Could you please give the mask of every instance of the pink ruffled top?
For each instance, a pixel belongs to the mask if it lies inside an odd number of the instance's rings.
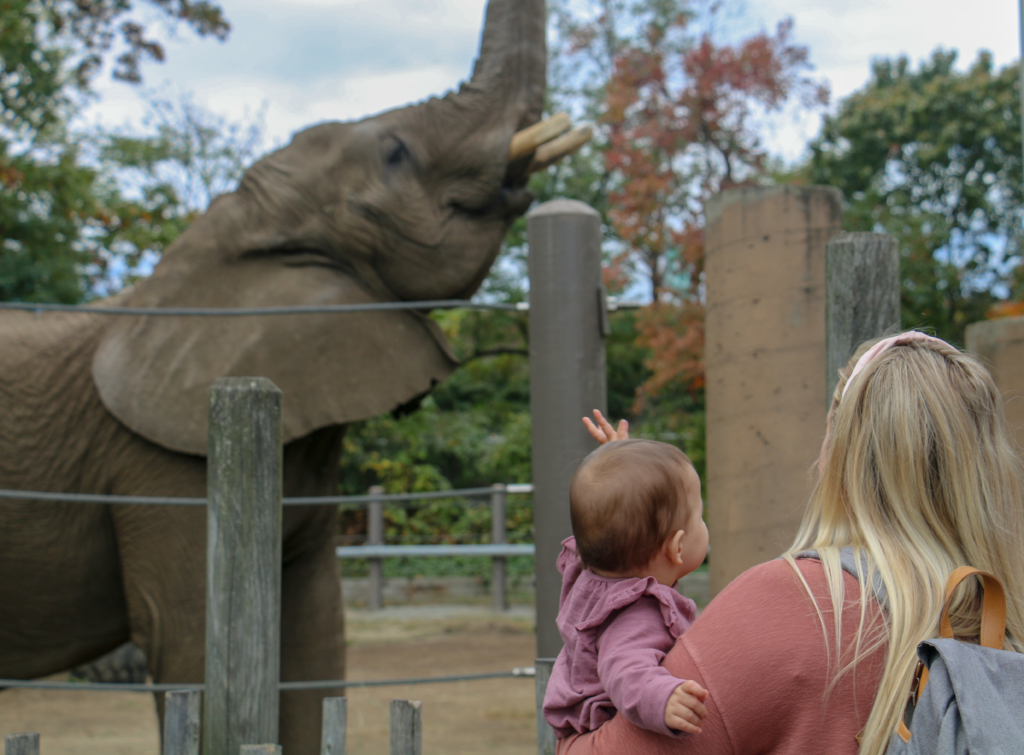
[[[556,660],[544,700],[543,713],[559,738],[595,730],[619,712],[635,725],[670,736],[682,736],[665,725],[664,712],[669,696],[685,680],[674,677],[659,664],[696,617],[696,605],[671,587],[660,584],[655,578],[605,578],[583,568],[576,550],[574,537],[566,538],[557,564],[563,580],[557,623],[564,645]]]

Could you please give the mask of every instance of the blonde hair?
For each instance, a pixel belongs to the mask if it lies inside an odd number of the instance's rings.
[[[1004,414],[1001,396],[989,373],[976,359],[942,342],[916,341],[892,347],[872,360],[850,385],[844,398],[843,391],[856,360],[873,344],[864,344],[840,375],[829,412],[830,440],[823,453],[821,472],[793,546],[784,556],[795,569],[794,553],[814,549],[821,555],[835,618],[835,647],[841,647],[844,589],[839,550],[852,545],[857,564],[865,554],[868,573],[859,575],[864,585],[879,576],[889,599],[882,633],[868,633],[870,589],[860,591],[860,618],[848,658],[841,659],[832,684],[882,645],[887,645],[879,687],[861,739],[860,755],[883,755],[902,715],[917,661],[916,646],[924,639],[936,637],[947,577],[955,567],[968,564],[1000,577],[1008,595],[1006,649],[1024,653],[1024,472]],[[977,637],[980,585],[969,579],[952,603],[951,620],[957,637]],[[818,614],[829,645],[827,628],[819,608]]]

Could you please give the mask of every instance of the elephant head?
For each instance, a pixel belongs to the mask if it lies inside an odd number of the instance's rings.
[[[289,145],[259,161],[247,171],[236,191],[218,198],[165,253],[154,273],[120,298],[126,306],[240,307],[468,298],[484,279],[514,218],[525,212],[533,197],[524,189],[530,169],[580,145],[537,145],[552,136],[550,127],[538,123],[545,94],[545,12],[543,0],[490,0],[480,50],[471,79],[455,93],[352,123],[322,123],[297,134]],[[207,390],[215,379],[229,374],[271,377],[284,392],[284,441],[295,439],[321,427],[349,422],[392,410],[424,394],[456,366],[437,327],[421,313],[392,311],[354,314],[312,314],[247,317],[119,317],[103,331],[93,361],[93,378],[106,407],[132,430],[167,448],[193,454],[206,453]]]

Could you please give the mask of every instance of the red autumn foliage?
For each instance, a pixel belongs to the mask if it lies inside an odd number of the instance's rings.
[[[828,88],[807,78],[808,49],[791,42],[792,20],[781,21],[774,36],[762,32],[735,45],[718,45],[707,32],[689,45],[669,44],[670,35],[691,23],[691,14],[679,13],[670,24],[651,24],[613,56],[613,72],[607,88],[604,122],[608,134],[607,167],[619,178],[609,196],[611,222],[626,248],[612,260],[607,280],[621,285],[630,272],[642,274],[649,283],[653,305],[638,318],[638,343],[652,353],[647,365],[653,374],[638,392],[637,410],[671,383],[693,391],[704,385],[703,243],[704,201],[723,189],[755,183],[765,175],[767,155],[759,139],[755,120],[759,112],[777,110],[796,96],[804,106],[824,105],[828,100]]]

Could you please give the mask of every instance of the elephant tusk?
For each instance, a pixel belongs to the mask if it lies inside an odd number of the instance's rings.
[[[585,126],[577,129],[543,145],[538,148],[528,170],[532,173],[548,167],[563,157],[576,151],[589,141],[593,133],[591,126]]]
[[[509,151],[509,162],[525,157],[536,151],[542,145],[563,134],[571,129],[571,123],[569,115],[565,113],[558,113],[550,118],[535,124],[516,133],[511,140]]]

